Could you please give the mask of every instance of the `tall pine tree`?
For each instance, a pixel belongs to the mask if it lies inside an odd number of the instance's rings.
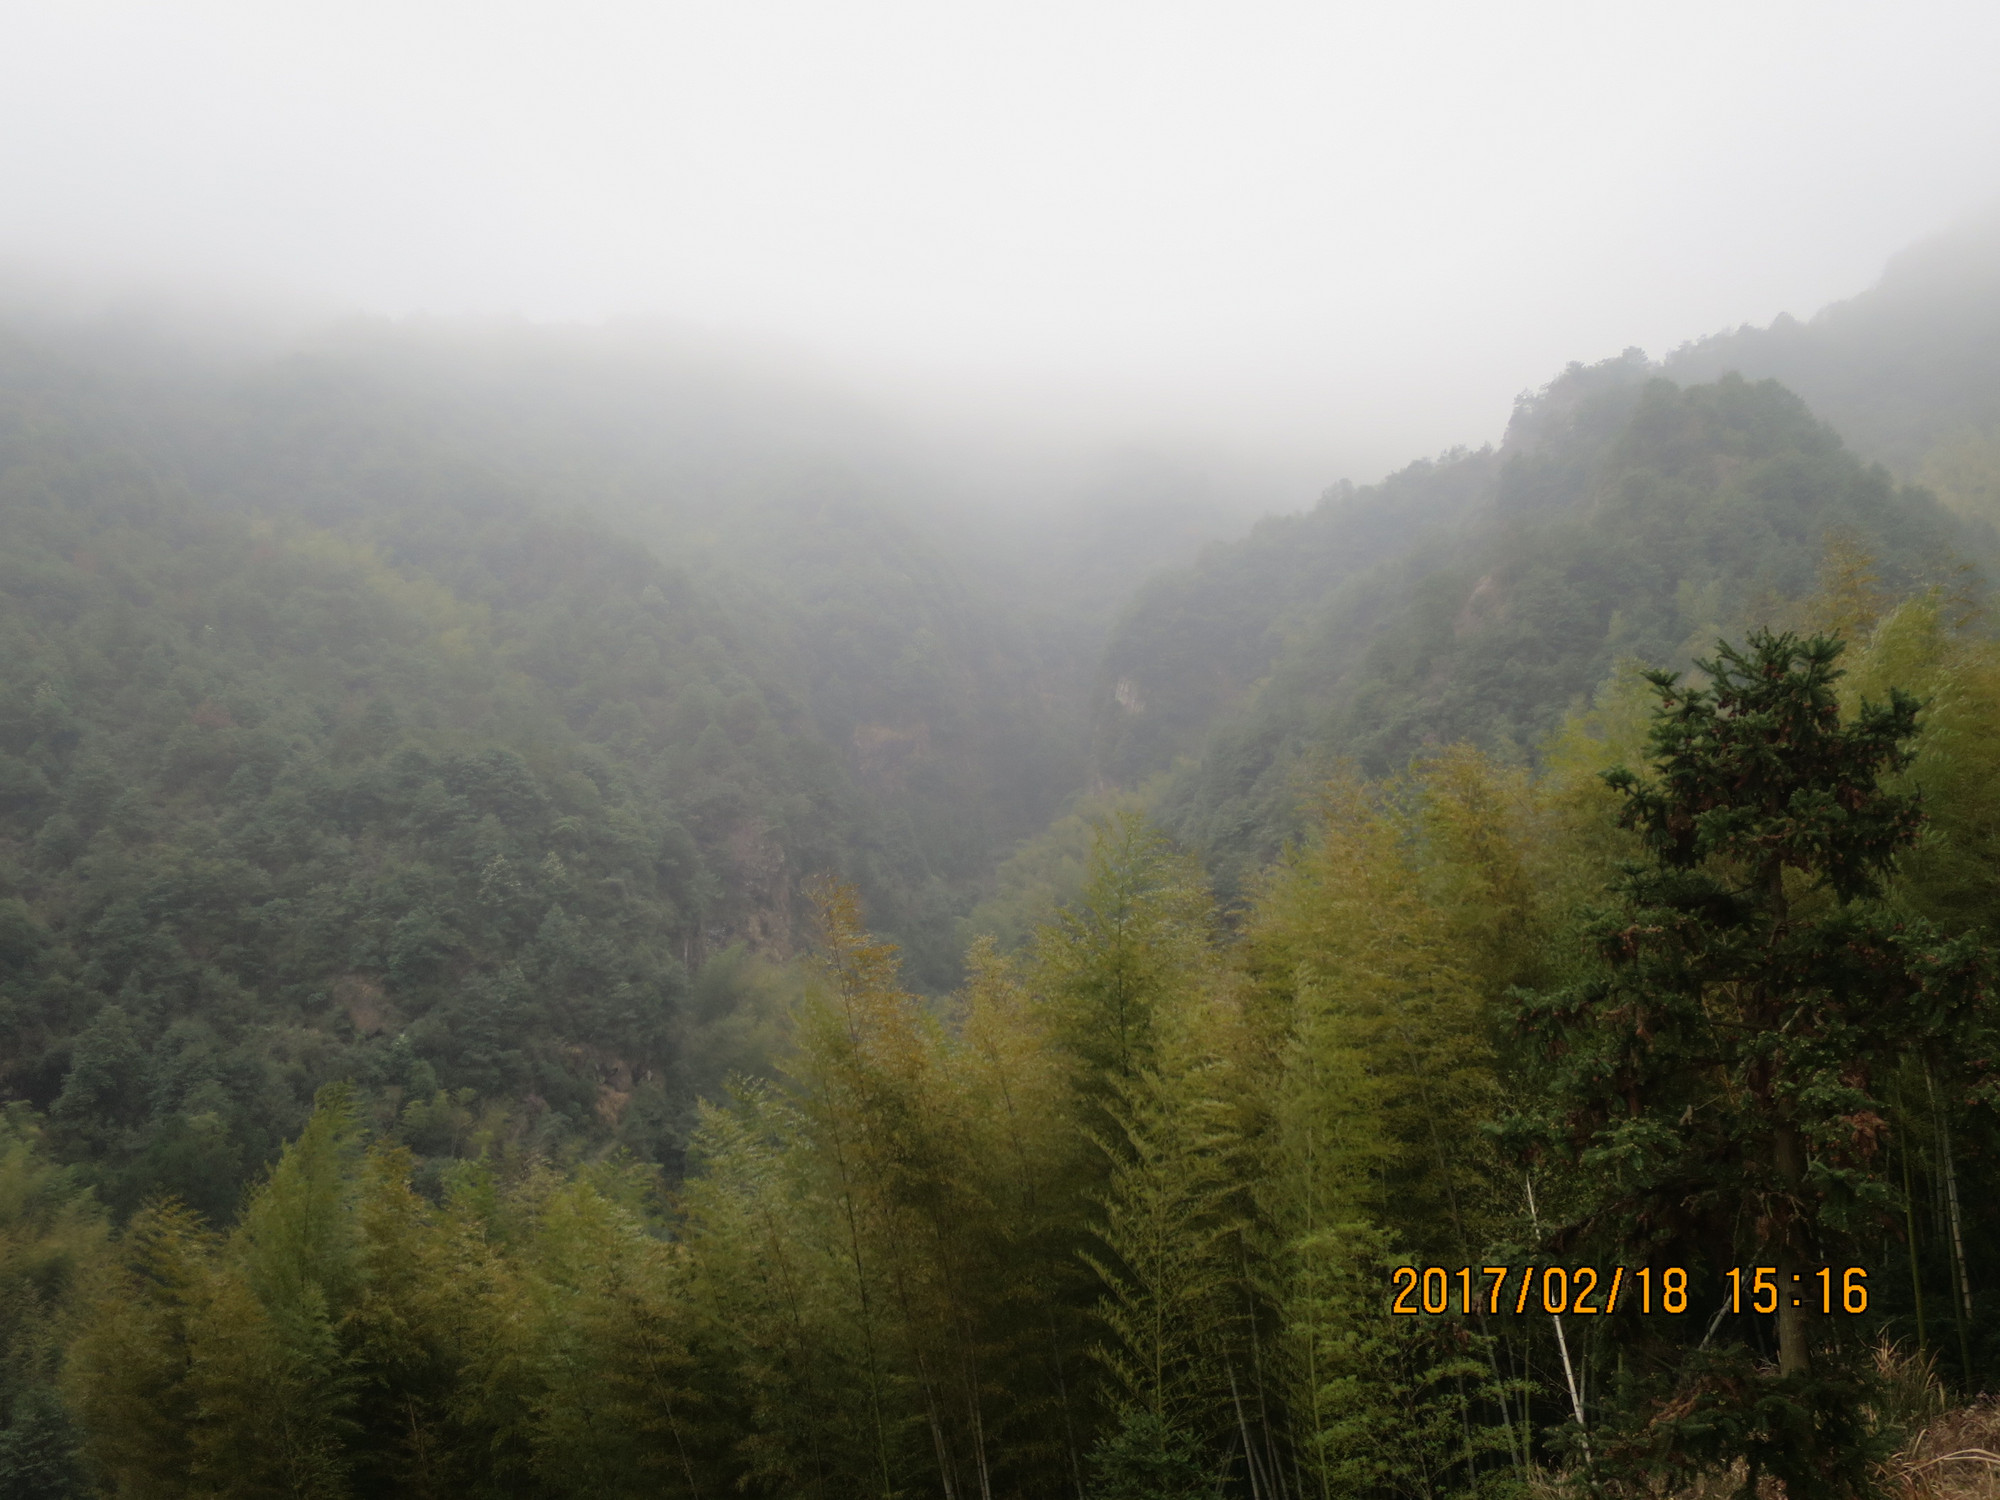
[[[1532,1150],[1567,1167],[1568,1213],[1551,1244],[1620,1260],[1691,1266],[1710,1297],[1728,1266],[1775,1269],[1775,1375],[1649,1322],[1632,1331],[1635,1361],[1672,1395],[1632,1433],[1628,1453],[1652,1473],[1742,1460],[1785,1481],[1789,1494],[1864,1494],[1869,1484],[1860,1385],[1815,1312],[1817,1267],[1853,1264],[1858,1238],[1889,1214],[1886,1079],[1907,1056],[1955,1057],[1985,1021],[1985,955],[1875,901],[1896,859],[1922,826],[1917,800],[1880,784],[1908,764],[1919,705],[1899,691],[1843,720],[1835,688],[1841,641],[1761,632],[1701,663],[1707,688],[1656,672],[1650,778],[1621,767],[1605,774],[1648,858],[1627,868],[1591,931],[1601,970],[1580,984],[1524,1000],[1519,1018],[1545,1060],[1543,1113],[1515,1126]]]

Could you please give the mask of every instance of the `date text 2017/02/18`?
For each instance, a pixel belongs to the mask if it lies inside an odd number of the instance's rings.
[[[1683,1267],[1612,1267],[1608,1276],[1595,1267],[1398,1267],[1392,1268],[1393,1314],[1461,1312],[1606,1314],[1616,1311],[1681,1314],[1688,1308],[1688,1272]],[[1794,1307],[1852,1314],[1865,1313],[1868,1306],[1867,1271],[1862,1267],[1824,1268],[1789,1275],[1790,1287],[1781,1287],[1775,1266],[1731,1267],[1724,1273],[1731,1285],[1731,1312],[1775,1313],[1784,1297]]]

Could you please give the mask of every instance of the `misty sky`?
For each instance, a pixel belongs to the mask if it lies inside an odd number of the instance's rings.
[[[557,3],[8,0],[0,15],[0,258],[114,285],[134,281],[288,293],[378,312],[512,312],[544,320],[651,314],[795,345],[840,366],[936,389],[985,389],[1108,422],[1181,424],[1306,453],[1313,467],[1363,477],[1424,450],[1497,436],[1514,392],[1634,342],[1659,353],[1690,337],[1858,291],[1894,250],[2000,197],[2000,5],[1965,3],[1219,3],[564,0]]]

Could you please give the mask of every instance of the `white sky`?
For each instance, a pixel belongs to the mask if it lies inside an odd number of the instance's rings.
[[[783,342],[912,391],[984,390],[1106,429],[1151,424],[1301,456],[1307,470],[1362,477],[1448,443],[1497,437],[1513,395],[1565,364],[1816,307],[1867,285],[1890,252],[2000,197],[2000,4],[1746,0],[1286,3],[676,0],[392,0],[0,0],[0,257],[96,278],[283,289],[377,312],[506,312],[567,321],[643,312]]]

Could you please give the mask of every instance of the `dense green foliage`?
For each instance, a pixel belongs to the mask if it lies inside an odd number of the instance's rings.
[[[88,1486],[76,1454],[77,1432],[57,1386],[66,1348],[78,1330],[77,1314],[85,1304],[88,1274],[104,1261],[105,1217],[73,1173],[49,1162],[44,1141],[25,1106],[16,1104],[0,1117],[0,1494],[11,1500],[84,1494]]]
[[[1871,626],[1858,677],[1898,660],[1923,672],[1960,722],[1912,726],[1910,705],[1838,708],[1830,649],[1779,636],[1717,663],[1715,690],[1680,691],[1636,748],[1618,696],[1571,725],[1539,777],[1457,748],[1384,785],[1329,784],[1307,839],[1262,878],[1238,936],[1225,937],[1197,867],[1135,815],[1104,823],[1082,888],[1015,958],[981,945],[965,988],[943,1009],[900,986],[894,951],[865,933],[851,890],[820,891],[820,958],[780,1073],[705,1113],[688,1182],[668,1199],[634,1166],[554,1170],[539,1153],[498,1140],[419,1190],[408,1148],[364,1132],[349,1093],[334,1090],[227,1233],[168,1204],[134,1219],[89,1299],[63,1378],[89,1467],[128,1493],[707,1494],[1469,1495],[1518,1493],[1565,1466],[1594,1494],[1723,1465],[1741,1453],[1804,1493],[1862,1492],[1898,1434],[1870,1383],[1869,1341],[1922,1338],[1969,1381],[1986,1368],[1991,1313],[1960,1295],[1995,1275],[1994,1118],[1978,1068],[1989,1003],[1977,979],[2000,906],[1937,868],[1873,886],[1915,827],[1912,777],[1949,777],[1973,716],[2000,733],[2000,698],[1969,691],[2000,666],[1995,647],[1934,630],[1934,601],[1916,599]],[[1386,1316],[1389,1268],[1523,1263],[1690,1265],[1690,1310],[1668,1318]],[[1813,1254],[1870,1268],[1869,1316],[1791,1320],[1813,1372],[1786,1377],[1762,1364],[1786,1322],[1748,1313],[1712,1321],[1733,1232],[1791,1265],[1782,1199]],[[1729,998],[1798,1011],[1704,1061],[1701,1016]],[[1787,944],[1818,955],[1810,974],[1764,949],[1770,861],[1797,867]],[[1874,1013],[1837,968],[1909,964],[1902,1009]],[[1525,1158],[1494,1128],[1520,1107],[1563,1126]],[[1894,910],[1951,896],[1967,920],[1934,937]],[[1797,1182],[1765,1156],[1776,1123],[1797,1129]],[[1705,1098],[1717,1066],[1742,1074],[1731,1107]],[[1520,995],[1540,987],[1521,1038],[1509,1029]],[[1648,753],[1653,781],[1602,770]],[[1609,1014],[1620,1003],[1659,1010],[1637,1029]],[[1605,892],[1646,912],[1590,916]],[[1679,926],[1644,937],[1667,901]]]
[[[1686,390],[1649,376],[1635,354],[1591,369],[1575,368],[1522,408],[1502,447],[1413,467],[1373,490],[1328,498],[1316,512],[1208,554],[1194,572],[1141,597],[1108,650],[1119,679],[1101,686],[1113,753],[1163,735],[1146,768],[1194,751],[1159,801],[1166,822],[1212,856],[1232,889],[1295,831],[1299,790],[1337,758],[1352,758],[1372,774],[1389,773],[1426,748],[1464,741],[1525,757],[1627,657],[1664,665],[1810,587],[1829,536],[1847,536],[1876,558],[1892,589],[1947,579],[1986,544],[1921,492],[1902,488],[1846,453],[1837,437],[1782,388],[1732,378]],[[1146,656],[1145,641],[1168,648],[1185,626],[1225,607],[1237,621],[1208,656]],[[1372,527],[1410,526],[1405,546],[1373,565]],[[1184,701],[1221,714],[1191,738],[1170,728]],[[1350,516],[1369,518],[1350,549]]]
[[[1521,406],[1501,447],[1443,455],[1134,583],[1208,521],[1185,494],[1007,527],[916,501],[932,475],[849,409],[630,338],[355,328],[278,358],[202,357],[118,335],[0,342],[0,1496],[589,1495],[1308,1497],[1646,1492],[1742,1461],[1799,1493],[1867,1492],[1903,1420],[1873,1375],[1890,1340],[1971,1390],[2000,1367],[2000,1150],[1986,976],[2000,931],[2000,653],[1981,614],[1989,532],[1851,454],[1788,390],[1679,357],[1677,386],[1637,354],[1567,373]],[[1671,1318],[1386,1312],[1391,1268],[1528,1264],[1687,1265],[1691,1310]],[[1866,1264],[1865,1318],[1715,1315],[1724,1265]],[[1978,487],[1978,427],[1925,415],[1966,482]],[[1750,639],[1676,678],[1719,633]]]
[[[1713,687],[1683,687],[1674,673],[1650,674],[1659,702],[1649,755],[1657,781],[1620,766],[1605,775],[1649,859],[1632,865],[1615,885],[1616,903],[1590,925],[1602,971],[1567,988],[1528,1000],[1521,1020],[1547,1061],[1535,1098],[1551,1113],[1516,1127],[1536,1148],[1575,1171],[1572,1217],[1552,1238],[1567,1253],[1685,1266],[1712,1283],[1728,1265],[1773,1268],[1778,1381],[1758,1381],[1747,1348],[1733,1369],[1718,1353],[1692,1374],[1686,1341],[1643,1337],[1628,1352],[1637,1380],[1659,1382],[1679,1408],[1673,1419],[1651,1418],[1634,1445],[1645,1468],[1666,1471],[1730,1448],[1798,1493],[1866,1493],[1870,1453],[1840,1414],[1858,1403],[1851,1346],[1815,1361],[1810,1301],[1815,1267],[1856,1265],[1894,1222],[1890,1155],[1883,1149],[1900,1065],[1950,1068],[1959,1095],[1983,1093],[1993,1026],[1989,948],[1973,936],[1947,941],[1930,924],[1880,906],[1884,879],[1922,827],[1916,797],[1882,788],[1881,776],[1908,769],[1919,706],[1900,691],[1840,722],[1836,639],[1762,634],[1701,664]],[[1718,1446],[1711,1429],[1719,1406],[1735,1412],[1742,1429]]]
[[[824,483],[722,507],[746,535],[677,566],[632,541],[673,516],[637,512],[616,444],[593,471],[573,456],[583,436],[507,430],[498,398],[462,413],[375,345],[299,358],[230,382],[185,359],[155,378],[140,361],[80,363],[18,340],[0,348],[0,987],[0,1089],[32,1103],[121,1214],[163,1190],[222,1220],[328,1079],[354,1079],[384,1121],[408,1106],[412,1139],[447,1156],[467,1132],[420,1122],[465,1112],[464,1091],[513,1112],[510,1127],[548,1143],[622,1141],[650,1160],[677,1161],[698,1095],[759,1056],[784,979],[749,955],[796,952],[806,876],[831,871],[858,882],[935,986],[957,975],[955,927],[1000,846],[1045,819],[1067,781],[1058,709],[938,555],[894,512]],[[755,552],[764,576],[729,568],[716,551]],[[598,498],[599,520],[571,509],[581,492]]]

